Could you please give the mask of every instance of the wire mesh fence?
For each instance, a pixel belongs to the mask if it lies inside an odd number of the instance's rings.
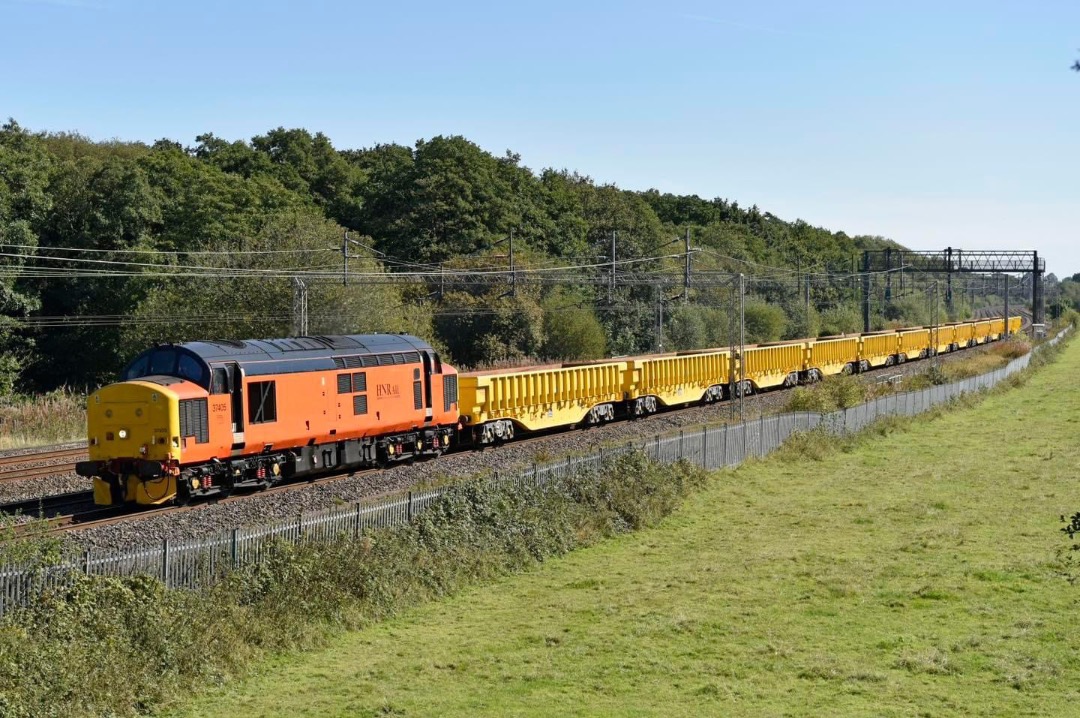
[[[237,528],[192,540],[176,541],[164,540],[161,544],[121,551],[91,552],[69,556],[51,565],[12,564],[0,568],[0,614],[44,590],[61,588],[77,574],[108,576],[149,575],[161,579],[168,587],[198,590],[212,584],[230,571],[261,562],[274,542],[323,542],[361,536],[368,530],[403,525],[450,489],[442,487],[395,496],[374,502],[356,503],[261,526]],[[638,439],[621,446],[598,448],[594,453],[538,464],[519,472],[496,474],[495,480],[541,485],[573,475],[580,470],[600,470],[605,460],[639,449],[656,462],[673,463],[683,460],[706,469],[735,468],[749,458],[767,456],[795,433],[821,428],[834,434],[854,433],[887,416],[915,416],[964,394],[989,388],[1030,365],[1031,352],[1009,362],[1006,366],[982,375],[917,391],[891,394],[857,406],[825,414],[798,412],[767,416],[745,422]],[[1044,344],[1055,344],[1065,335],[1064,331]]]

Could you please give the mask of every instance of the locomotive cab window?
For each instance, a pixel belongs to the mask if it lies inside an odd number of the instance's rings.
[[[176,370],[177,355],[175,351],[170,349],[158,349],[150,357],[149,375],[173,375]]]
[[[276,411],[276,382],[272,381],[248,383],[248,405],[249,423],[254,424],[274,422],[277,418]]]
[[[177,375],[194,383],[204,385],[204,368],[196,359],[187,354],[180,354],[178,358]]]
[[[168,346],[162,346],[146,352],[137,358],[128,366],[123,375],[123,380],[129,381],[151,376],[171,376],[190,381],[206,389],[210,388],[210,377],[209,367],[196,355],[186,350]]]
[[[227,370],[223,367],[216,367],[213,369],[212,382],[211,394],[225,394],[229,393],[229,387]]]
[[[124,380],[130,381],[147,375],[147,366],[149,362],[149,356],[143,355],[130,365],[124,375]]]

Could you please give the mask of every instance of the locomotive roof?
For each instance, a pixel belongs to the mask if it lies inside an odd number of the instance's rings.
[[[179,377],[209,388],[211,364],[236,363],[250,376],[355,368],[388,364],[420,363],[423,352],[434,352],[428,343],[414,336],[403,334],[372,334],[368,335],[345,335],[313,336],[241,341],[227,340],[202,341],[160,345],[144,351],[131,362],[122,374],[122,380],[140,379],[150,376]]]
[[[428,343],[414,336],[403,334],[371,334],[367,335],[334,335],[293,337],[277,339],[247,340],[215,340],[188,342],[177,345],[192,352],[208,362],[215,361],[239,362],[254,361],[262,362],[275,360],[332,359],[337,357],[398,352],[433,351]]]

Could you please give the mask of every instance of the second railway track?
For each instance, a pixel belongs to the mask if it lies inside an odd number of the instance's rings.
[[[85,459],[87,455],[86,449],[82,447],[52,450],[43,452],[31,453],[0,457],[0,482],[6,482],[32,479],[73,473],[75,469],[75,463],[79,460]],[[58,460],[66,460],[61,462],[37,466],[26,466]]]

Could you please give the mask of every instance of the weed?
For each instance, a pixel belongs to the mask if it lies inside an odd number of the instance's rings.
[[[16,396],[5,400],[0,406],[0,449],[14,448],[61,443],[86,439],[86,398],[84,394],[64,388],[47,394],[34,396]]]

